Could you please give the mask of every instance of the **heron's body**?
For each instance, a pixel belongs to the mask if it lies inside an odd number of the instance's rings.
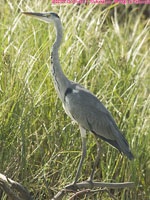
[[[102,103],[92,94],[87,90],[83,88],[79,85],[74,83],[71,83],[71,87],[66,89],[66,92],[63,105],[66,112],[70,117],[82,127],[86,130],[88,130],[92,132],[97,136],[109,143],[113,146],[117,148],[120,152],[122,152],[131,160],[132,156],[130,152],[127,140],[124,137],[119,130],[112,116]]]
[[[86,130],[90,131],[96,136],[102,139],[110,144],[126,155],[130,160],[134,157],[133,156],[129,148],[128,142],[119,130],[111,114],[99,100],[97,97],[96,97],[86,89],[74,82],[67,79],[62,70],[60,64],[59,59],[58,52],[62,39],[63,34],[62,29],[61,21],[56,13],[33,13],[25,12],[25,14],[38,18],[43,21],[48,22],[53,22],[56,29],[56,39],[53,46],[51,54],[52,75],[55,88],[66,112],[70,117],[74,121],[79,124],[80,129],[83,143],[83,153],[78,170],[75,181],[76,182],[78,178],[79,174],[85,155],[86,148],[85,143]]]

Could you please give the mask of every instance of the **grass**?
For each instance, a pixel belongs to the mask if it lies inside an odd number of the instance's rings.
[[[9,177],[25,185],[28,189],[34,193],[36,199],[48,199],[65,185],[73,181],[81,154],[81,142],[79,130],[77,125],[73,125],[71,121],[64,111],[55,91],[50,73],[50,52],[55,36],[55,31],[52,25],[48,25],[34,19],[21,15],[21,10],[26,11],[47,11],[52,10],[58,13],[61,17],[64,29],[64,35],[63,42],[60,49],[60,60],[63,69],[68,78],[79,82],[95,94],[111,112],[120,128],[128,140],[133,153],[136,158],[131,162],[106,143],[101,142],[102,150],[102,155],[95,174],[95,180],[99,180],[112,182],[135,181],[135,188],[112,192],[118,199],[131,200],[135,199],[140,200],[148,200],[150,191],[150,136],[149,131],[150,127],[149,123],[150,119],[150,81],[149,70],[150,64],[149,49],[150,41],[149,39],[150,21],[144,18],[143,12],[144,8],[139,11],[133,8],[129,14],[128,6],[118,5],[104,7],[97,4],[85,5],[52,5],[48,0],[44,1],[7,1],[2,0],[0,4],[0,14],[1,18],[0,25],[0,136],[0,172],[5,174]],[[96,153],[96,144],[90,133],[87,137],[87,157],[84,163],[80,180],[85,180],[89,177]],[[84,196],[83,199],[110,199],[105,192],[102,196],[95,194],[88,197]],[[45,184],[45,179],[49,187],[49,194]],[[7,198],[3,193],[3,199]]]

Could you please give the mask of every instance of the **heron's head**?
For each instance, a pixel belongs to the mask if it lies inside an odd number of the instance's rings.
[[[23,12],[23,14],[36,18],[47,23],[49,23],[53,22],[54,23],[58,21],[56,20],[60,20],[58,15],[56,13],[52,12],[41,13],[31,12]]]

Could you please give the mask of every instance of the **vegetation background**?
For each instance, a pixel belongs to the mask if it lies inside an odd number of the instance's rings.
[[[65,113],[54,89],[50,72],[50,50],[55,38],[55,31],[53,25],[48,25],[32,18],[22,15],[20,11],[55,11],[61,18],[64,30],[64,36],[60,51],[60,60],[63,69],[68,78],[80,83],[94,93],[104,104],[110,111],[129,142],[130,146],[135,157],[134,161],[130,161],[125,157],[120,155],[118,151],[102,141],[102,154],[95,175],[95,180],[101,181],[112,182],[134,181],[135,185],[135,189],[130,189],[111,191],[117,199],[126,200],[150,200],[150,55],[150,30],[149,9],[148,5],[98,4],[53,4],[48,0],[1,0],[0,3],[0,172],[21,183],[25,186],[33,193],[36,200],[49,199],[64,186],[73,181],[80,158],[81,154],[81,142],[79,130],[77,125],[73,125],[69,118]],[[94,162],[94,158],[96,154],[96,144],[90,132],[87,137],[87,157],[84,163],[80,180],[86,180],[89,176]],[[102,194],[93,194],[87,197],[85,196],[81,199],[111,199],[106,192]],[[7,199],[6,195],[1,192],[1,199]]]

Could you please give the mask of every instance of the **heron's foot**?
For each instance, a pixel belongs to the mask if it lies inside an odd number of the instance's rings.
[[[93,181],[91,178],[92,177],[89,177],[86,182],[88,182],[90,184],[91,188],[94,186]]]
[[[87,180],[87,182],[89,182],[93,183],[93,178],[90,176]]]
[[[77,182],[74,181],[74,182],[66,186],[65,189],[70,190],[76,191],[78,188],[76,184]]]

